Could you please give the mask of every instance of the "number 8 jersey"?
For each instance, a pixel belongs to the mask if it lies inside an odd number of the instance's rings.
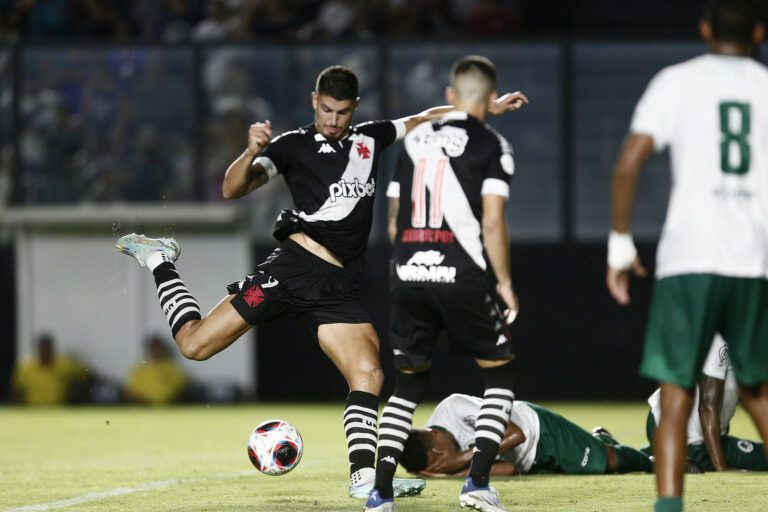
[[[636,108],[630,132],[652,136],[656,151],[670,147],[672,170],[672,189],[665,223],[658,248],[656,278],[683,274],[706,273],[733,277],[768,278],[768,68],[749,58],[709,54],[663,69],[652,79]]]
[[[397,233],[393,253],[392,286],[437,286],[454,285],[491,275],[492,270],[484,248],[482,236],[482,195],[493,194],[508,197],[510,179],[515,167],[508,142],[486,124],[460,111],[453,111],[435,122],[422,123],[405,137],[403,150],[398,159],[393,180],[387,190],[387,197],[400,199],[397,220]]]

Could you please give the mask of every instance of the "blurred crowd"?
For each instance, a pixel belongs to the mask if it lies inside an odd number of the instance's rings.
[[[100,202],[120,200],[137,201],[156,201],[188,198],[192,187],[189,160],[193,155],[190,134],[192,124],[191,65],[187,56],[165,52],[161,59],[155,52],[127,49],[114,52],[98,52],[85,55],[75,52],[43,52],[30,56],[24,72],[23,93],[19,107],[26,124],[20,133],[19,160],[24,163],[24,172],[18,175],[18,189],[21,201],[29,203]]]
[[[0,33],[5,40],[44,41],[70,39],[157,42],[216,41],[233,41],[265,38],[303,41],[369,37],[378,35],[441,34],[471,33],[498,34],[514,29],[518,19],[518,2],[514,0],[0,0]]]
[[[131,367],[125,382],[113,382],[106,380],[88,367],[83,358],[60,352],[52,335],[43,333],[35,342],[35,353],[27,359],[19,361],[13,369],[10,396],[11,403],[35,406],[51,406],[78,403],[99,403],[103,404],[124,403],[155,405],[197,401],[230,402],[242,398],[240,391],[231,385],[207,384],[191,381],[186,375],[181,366],[174,358],[175,351],[171,351],[167,342],[161,336],[151,335],[146,339],[143,358]]]

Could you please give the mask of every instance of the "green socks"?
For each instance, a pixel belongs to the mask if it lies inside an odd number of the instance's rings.
[[[656,502],[654,512],[682,512],[683,508],[682,502],[682,498],[678,497],[659,497]]]
[[[637,450],[628,446],[622,445],[613,446],[616,453],[617,461],[616,473],[624,473],[641,471],[651,473],[653,469],[651,462],[648,456]]]

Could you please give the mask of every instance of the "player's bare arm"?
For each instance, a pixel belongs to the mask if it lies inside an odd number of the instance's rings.
[[[700,399],[698,409],[705,446],[716,471],[727,471],[729,467],[722,447],[720,421],[720,411],[722,404],[725,384],[723,380],[705,375],[699,382]]]
[[[630,234],[631,216],[635,193],[637,178],[645,163],[653,151],[653,137],[642,134],[630,134],[622,148],[613,172],[612,193],[612,232],[609,239],[608,264],[606,282],[609,292],[620,305],[629,305],[629,269],[642,278],[647,273],[640,261]]]
[[[519,91],[507,93],[491,102],[489,106],[488,113],[495,115],[500,115],[509,112],[516,111],[529,102],[527,96]],[[405,125],[407,133],[421,123],[437,119],[449,112],[455,110],[455,107],[451,105],[434,107],[417,114],[400,119]]]
[[[434,448],[428,456],[428,466],[418,474],[431,477],[450,476],[466,476],[472,460],[473,447],[463,451],[453,450],[441,450]],[[498,451],[499,456],[526,441],[526,437],[520,427],[513,422],[509,422]],[[517,474],[515,466],[507,461],[499,461],[494,463],[491,469],[491,476],[511,476]]]
[[[502,196],[493,194],[487,194],[482,196],[482,224],[483,238],[490,262],[497,279],[497,292],[508,308],[508,312],[505,312],[508,324],[513,321],[519,309],[519,303],[513,288],[510,267],[509,239],[505,209],[506,198]]]
[[[428,466],[418,474],[431,477],[452,476],[460,476],[463,472],[467,471],[471,463],[473,452],[472,448],[463,451],[451,450],[441,450],[434,447],[428,455]]]
[[[254,163],[255,159],[269,143],[272,137],[271,121],[267,120],[266,122],[258,122],[251,125],[248,132],[248,143],[246,148],[243,152],[227,169],[222,186],[222,194],[225,199],[235,199],[241,197],[266,184],[269,178],[266,169],[258,163]]]
[[[399,198],[389,198],[388,223],[388,234],[390,242],[393,243],[395,242],[397,234],[397,218],[399,210]]]

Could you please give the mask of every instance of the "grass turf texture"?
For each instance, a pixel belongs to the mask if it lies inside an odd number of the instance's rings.
[[[88,408],[42,409],[0,408],[0,510],[131,511],[362,511],[363,501],[347,498],[346,446],[341,428],[342,404],[260,404],[244,406],[208,406],[159,409],[143,408]],[[599,476],[525,476],[493,480],[506,506],[512,511],[651,511],[654,498],[653,475],[635,474]],[[697,511],[768,511],[766,473],[689,474],[686,481],[686,509]],[[293,472],[277,478],[260,474],[250,464],[244,447],[251,428],[268,418],[281,418],[294,424],[303,435],[305,451],[302,462]],[[587,429],[601,423],[622,442],[636,447],[645,444],[644,426],[647,410],[643,404],[545,404]],[[398,499],[398,510],[417,512],[458,510],[459,479],[431,479],[421,497]],[[732,434],[756,440],[757,435],[744,411],[739,411],[732,427]],[[432,405],[426,403],[416,411],[416,425],[424,424]]]

